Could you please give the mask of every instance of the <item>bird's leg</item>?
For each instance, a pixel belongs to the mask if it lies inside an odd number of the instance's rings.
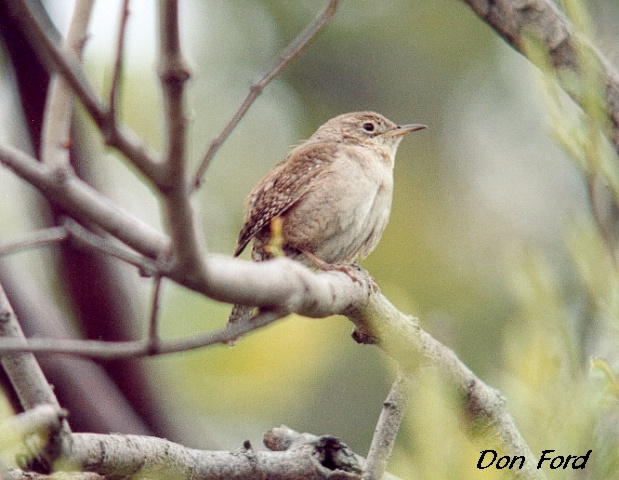
[[[299,249],[309,260],[313,262],[316,267],[323,271],[339,271],[344,273],[350,277],[355,283],[363,284],[362,280],[359,277],[356,273],[359,269],[358,265],[335,264],[331,264],[324,261],[316,256],[312,253],[307,250],[299,248]]]

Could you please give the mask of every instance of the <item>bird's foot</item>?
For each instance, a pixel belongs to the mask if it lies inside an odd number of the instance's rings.
[[[371,290],[375,293],[379,293],[380,289],[378,285],[371,276],[356,263],[350,264],[330,264],[320,259],[310,252],[305,250],[300,250],[304,255],[313,262],[316,267],[323,271],[339,271],[346,274],[352,281],[363,285],[363,276],[367,279],[370,285]]]

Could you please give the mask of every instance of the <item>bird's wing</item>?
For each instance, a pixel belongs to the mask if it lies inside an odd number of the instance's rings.
[[[311,143],[299,146],[295,149],[257,184],[249,195],[247,210],[244,223],[239,234],[234,256],[239,256],[250,240],[268,224],[274,218],[283,214],[303,197],[312,188],[315,179],[325,172],[325,165],[332,162],[337,150],[337,143]]]

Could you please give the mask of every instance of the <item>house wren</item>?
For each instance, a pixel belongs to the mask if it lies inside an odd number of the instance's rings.
[[[346,272],[355,280],[350,264],[369,255],[377,244],[388,222],[392,201],[394,160],[397,148],[405,134],[426,128],[420,124],[397,125],[379,114],[371,112],[358,112],[340,115],[326,122],[306,141],[292,150],[287,157],[262,178],[248,196],[246,214],[234,253],[237,257],[253,239],[252,260],[259,261],[270,259],[279,253],[303,263],[324,270],[336,269]],[[236,304],[228,321],[236,321],[250,316],[253,308]]]

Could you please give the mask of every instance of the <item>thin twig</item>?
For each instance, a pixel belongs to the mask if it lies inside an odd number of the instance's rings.
[[[148,347],[149,351],[155,352],[160,342],[160,339],[158,333],[158,325],[160,306],[161,292],[163,279],[160,275],[156,275],[153,280],[153,296],[151,306],[147,336]]]
[[[397,377],[394,381],[387,398],[383,404],[383,408],[379,418],[368,454],[365,469],[362,480],[381,480],[386,470],[387,462],[392,452],[402,419],[405,413],[409,397],[407,392],[411,387],[411,381],[403,376],[402,372],[398,371]]]
[[[41,161],[49,165],[54,171],[68,169],[70,168],[69,155],[69,147],[71,143],[70,132],[73,115],[73,94],[65,79],[56,72],[51,77],[49,93],[46,105],[42,131],[41,154]],[[87,34],[87,29],[95,0],[86,0],[76,3],[64,45],[65,50],[77,60],[81,61],[81,55]]]
[[[117,124],[117,110],[118,96],[123,66],[123,59],[126,29],[129,16],[129,0],[124,0],[121,9],[118,31],[116,48],[116,52],[113,70],[112,79],[109,96],[109,112],[110,122]]]
[[[328,24],[335,14],[339,0],[330,0],[325,9],[315,17],[297,37],[288,45],[272,68],[256,83],[251,85],[249,93],[235,114],[217,137],[211,143],[194,177],[193,186],[194,191],[200,187],[205,173],[212,159],[234,129],[263,90],[289,63],[297,57],[323,28]]]
[[[63,226],[59,226],[57,227],[52,227],[36,231],[29,234],[23,239],[0,244],[0,256],[3,256],[18,252],[26,249],[58,243],[64,241],[68,235],[67,229]]]
[[[118,259],[138,268],[142,276],[149,277],[162,272],[157,266],[155,261],[131,251],[119,245],[114,244],[110,239],[102,237],[86,229],[76,222],[70,219],[65,219],[64,226],[70,236],[78,245]]]
[[[0,354],[17,353],[27,352],[41,354],[65,354],[105,360],[156,356],[187,351],[217,344],[229,344],[244,335],[276,321],[285,315],[274,312],[265,312],[248,321],[242,321],[227,324],[225,328],[216,331],[184,338],[164,341],[160,339],[153,345],[148,338],[133,341],[115,342],[91,340],[69,339],[30,338],[25,341],[15,341],[11,339],[0,338]]]
[[[156,354],[161,341],[158,332],[158,328],[160,305],[162,288],[164,275],[170,269],[171,252],[169,251],[156,260],[156,272],[154,276],[153,293],[146,340],[148,352],[152,354]]]

